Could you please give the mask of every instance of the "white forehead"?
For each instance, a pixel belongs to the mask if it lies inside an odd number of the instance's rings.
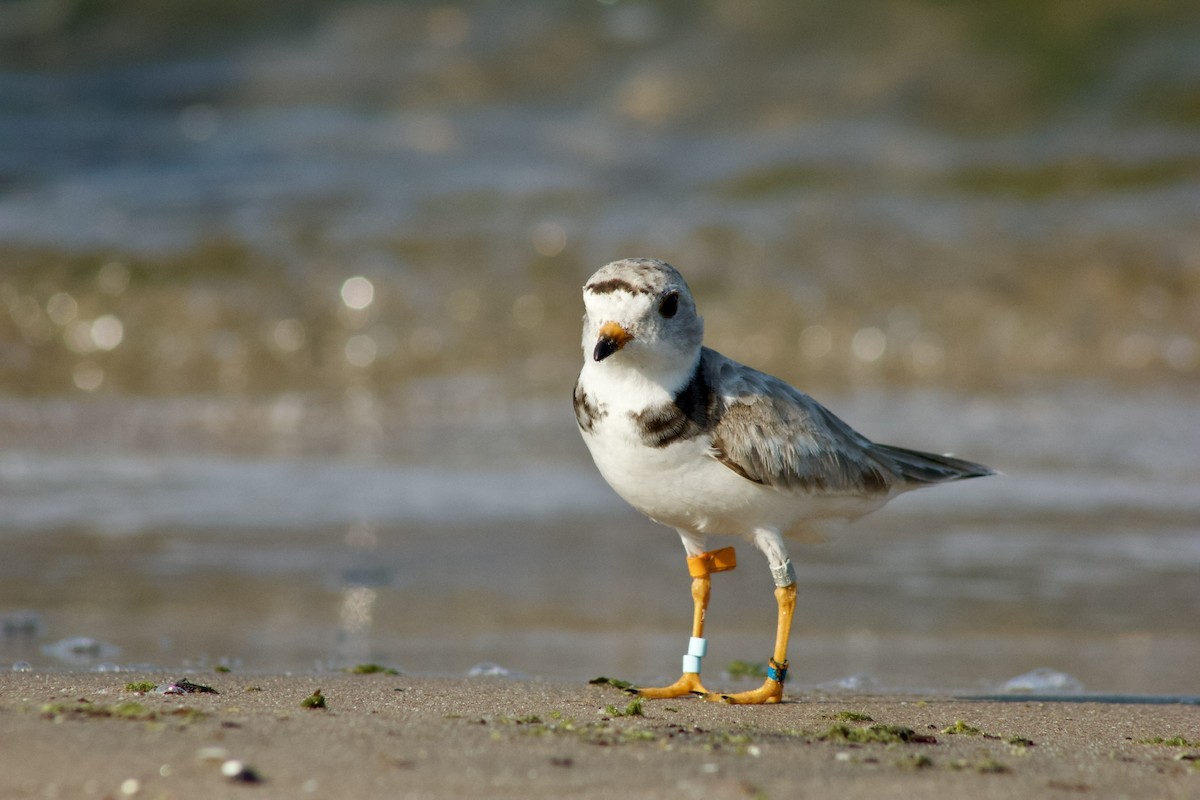
[[[648,315],[656,302],[656,296],[648,293],[633,293],[623,290],[605,291],[597,293],[585,288],[583,295],[585,310],[598,323],[608,320],[620,320],[626,323],[631,323]]]

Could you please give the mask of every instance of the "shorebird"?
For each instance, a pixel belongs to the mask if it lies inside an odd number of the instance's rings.
[[[692,631],[679,680],[667,687],[635,689],[641,697],[662,698],[693,694],[737,704],[779,703],[788,667],[787,647],[796,601],[796,578],[784,538],[819,538],[824,530],[869,514],[903,492],[935,484],[995,474],[992,469],[970,461],[871,442],[807,395],[779,379],[736,362],[703,345],[703,323],[685,280],[671,265],[655,259],[630,258],[604,265],[584,284],[583,366],[574,391],[574,408],[579,429],[602,476],[623,499],[646,516],[677,531],[685,549],[694,606]],[[733,535],[749,542],[765,555],[774,583],[778,609],[776,640],[763,686],[736,694],[709,693],[699,678],[707,644],[703,631],[710,595],[710,575],[737,565],[733,547],[706,551],[709,534]]]

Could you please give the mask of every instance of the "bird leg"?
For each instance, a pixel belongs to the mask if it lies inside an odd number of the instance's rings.
[[[706,641],[703,637],[704,623],[710,595],[711,573],[733,569],[736,565],[734,549],[730,547],[706,552],[687,558],[689,571],[692,577],[692,595],[694,603],[692,634],[687,653],[683,658],[682,676],[673,684],[666,687],[637,689],[638,696],[650,699],[672,698],[691,694],[710,695],[700,681],[701,662],[706,650]]]
[[[787,656],[788,641],[794,612],[797,592],[794,571],[789,560],[780,567],[772,569],[776,584],[775,595],[778,606],[778,615],[776,641],[766,680],[760,688],[734,694],[709,695],[708,699],[734,704],[773,704],[781,701],[788,663]]]

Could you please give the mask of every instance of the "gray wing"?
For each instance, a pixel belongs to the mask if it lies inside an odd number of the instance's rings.
[[[706,348],[702,356],[705,378],[714,396],[713,455],[723,464],[749,480],[774,487],[838,493],[886,493],[895,488],[914,488],[919,485],[993,474],[989,468],[950,457],[876,444],[863,436],[810,397],[778,379],[739,364]]]

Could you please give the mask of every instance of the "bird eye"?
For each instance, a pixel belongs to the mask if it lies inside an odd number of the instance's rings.
[[[664,297],[660,302],[659,311],[662,317],[669,319],[675,316],[678,310],[679,297],[677,292],[671,292]]]

